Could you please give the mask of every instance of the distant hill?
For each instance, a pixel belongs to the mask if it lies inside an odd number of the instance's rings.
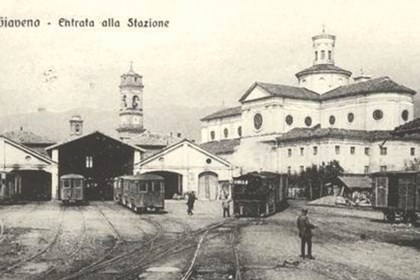
[[[80,114],[84,122],[84,133],[88,133],[92,131],[98,130],[113,136],[117,136],[115,129],[118,125],[118,110],[98,110],[87,108],[79,108],[63,112],[56,112],[42,111],[23,114],[0,116],[0,133],[12,130],[18,130],[21,128],[49,138],[53,140],[58,141],[65,139],[69,136],[70,127],[69,122],[70,117],[75,114]],[[213,107],[195,108],[184,106],[171,105],[171,107],[145,108],[145,127],[153,132],[170,133],[181,133],[183,137],[196,140],[198,143],[201,138],[201,128],[199,119],[208,114],[209,114],[221,108]]]

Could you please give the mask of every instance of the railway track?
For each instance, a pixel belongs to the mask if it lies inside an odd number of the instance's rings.
[[[63,221],[64,211],[65,213],[65,208],[60,210],[61,213],[60,216],[58,225],[53,237],[49,243],[41,250],[35,254],[24,259],[12,265],[7,267],[0,270],[0,277],[3,277],[5,274],[10,273],[14,271],[18,268],[21,267],[27,263],[28,263],[35,260],[43,255],[49,250],[55,246],[60,235]]]
[[[35,206],[33,205],[31,205],[30,209],[25,209],[25,213],[27,213],[21,217],[9,230],[6,230],[6,225],[2,220],[1,223],[0,244],[10,236],[11,236],[13,232],[17,229],[18,225],[19,225],[32,213],[35,208]]]
[[[119,274],[115,279],[118,280],[126,280],[137,279],[139,273],[145,269],[151,264],[164,258],[175,255],[181,252],[192,248],[196,246],[196,242],[194,240],[199,236],[205,235],[209,231],[214,230],[222,226],[231,221],[227,220],[225,221],[211,224],[205,227],[195,231],[191,231],[175,239],[158,243],[153,248],[153,250],[150,250],[144,253],[140,259],[133,265],[124,271]]]
[[[237,250],[236,249],[236,240],[238,225],[236,224],[229,223],[218,227],[210,228],[203,233],[197,245],[195,252],[188,269],[180,280],[205,279],[231,279],[240,280],[242,279],[239,259]],[[204,250],[207,253],[203,253]]]
[[[86,239],[86,235],[87,229],[85,217],[82,208],[79,206],[77,206],[78,213],[80,213],[80,219],[82,222],[82,231],[81,236],[78,242],[77,246],[73,247],[75,248],[68,253],[64,252],[64,256],[60,257],[56,260],[54,264],[45,271],[37,275],[33,278],[31,279],[36,280],[44,280],[54,271],[55,271],[60,263],[64,263],[75,258],[76,256],[81,250]],[[63,235],[59,236],[63,238]]]

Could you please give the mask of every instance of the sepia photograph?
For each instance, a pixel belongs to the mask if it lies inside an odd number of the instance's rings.
[[[0,246],[0,280],[223,280],[324,280],[420,280],[420,26],[420,1],[246,0],[138,0],[104,1],[98,0],[28,1],[0,0]]]

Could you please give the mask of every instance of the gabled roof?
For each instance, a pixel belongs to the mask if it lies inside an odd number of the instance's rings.
[[[55,149],[62,146],[67,144],[78,140],[95,134],[100,134],[106,137],[114,140],[132,148],[141,152],[144,152],[144,149],[141,148],[131,144],[125,142],[121,140],[108,135],[99,131],[93,131],[93,132],[73,138],[70,138],[66,140],[51,146],[47,147],[46,150],[50,150]]]
[[[125,142],[127,143],[138,146],[159,146],[164,147],[178,142],[183,139],[172,135],[168,134],[157,133],[153,133],[148,130],[147,130],[143,132],[143,133],[128,140]]]
[[[388,77],[378,77],[380,78],[371,79],[363,82],[353,83],[348,85],[344,85],[329,91],[325,93],[321,96],[321,100],[335,99],[335,98],[351,96],[360,94],[377,93],[406,93],[414,95],[416,92],[409,88],[399,84],[393,81]]]
[[[52,140],[47,138],[48,137],[41,136],[30,131],[22,130],[19,130],[15,131],[9,131],[1,134],[7,138],[19,143],[24,144],[48,144],[52,145],[56,142]]]
[[[239,102],[244,102],[251,92],[258,86],[265,90],[270,96],[283,97],[296,99],[311,100],[318,100],[320,95],[317,93],[308,89],[301,87],[290,86],[277,84],[265,83],[259,82],[255,82],[245,93],[239,100]]]
[[[184,139],[179,142],[167,147],[163,149],[159,152],[149,157],[144,159],[140,162],[139,163],[135,163],[135,165],[142,165],[154,160],[155,159],[160,157],[165,154],[169,153],[174,150],[181,146],[185,143],[188,143],[189,146],[206,155],[209,157],[214,159],[229,167],[231,166],[231,163],[220,157],[201,148],[197,145],[186,139]]]
[[[219,118],[230,117],[234,116],[241,115],[241,106],[236,106],[238,107],[234,107],[220,110],[216,112],[202,118],[201,121],[206,121]]]
[[[239,145],[240,143],[240,139],[236,138],[238,139],[229,139],[217,141],[208,142],[200,144],[200,147],[205,150],[209,152],[217,155],[222,154],[229,154],[234,153],[235,149],[235,147]]]
[[[371,142],[375,141],[392,140],[411,140],[420,141],[420,135],[413,135],[402,138],[397,138],[390,133],[393,131],[381,131],[377,130],[373,131],[357,130],[344,129],[332,128],[320,128],[316,129],[310,128],[294,128],[288,132],[276,138],[278,142],[287,142],[301,140],[324,139],[324,138],[345,139],[351,139],[367,141]]]
[[[339,67],[332,64],[316,64],[295,74],[296,77],[298,78],[304,75],[316,73],[338,73],[350,76],[352,75],[352,72],[343,69]]]
[[[24,145],[6,137],[4,135],[0,135],[0,138],[2,138],[11,145],[39,159],[43,161],[51,164],[52,163],[57,163],[51,159],[51,158],[32,149]]]

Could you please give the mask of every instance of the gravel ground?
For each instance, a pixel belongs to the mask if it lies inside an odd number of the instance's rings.
[[[308,206],[306,202],[291,201],[288,209],[267,218],[222,219],[220,202],[197,201],[193,216],[187,216],[185,202],[168,200],[165,205],[166,213],[152,214],[136,214],[125,208],[112,202],[92,202],[87,205],[65,207],[58,202],[36,203],[0,206],[0,219],[4,229],[0,239],[0,279],[45,279],[49,280],[66,279],[180,279],[191,269],[191,279],[209,279],[215,275],[228,278],[233,276],[238,268],[242,279],[420,279],[420,251],[420,228],[407,225],[393,225],[383,222],[381,213],[374,211],[314,206]],[[296,219],[302,207],[308,207],[310,220],[318,227],[314,230],[313,247],[315,260],[304,260],[299,257],[299,241],[296,228]],[[215,224],[220,226],[206,231],[206,227]],[[200,251],[196,248],[201,240]],[[219,225],[222,221],[230,224]]]

